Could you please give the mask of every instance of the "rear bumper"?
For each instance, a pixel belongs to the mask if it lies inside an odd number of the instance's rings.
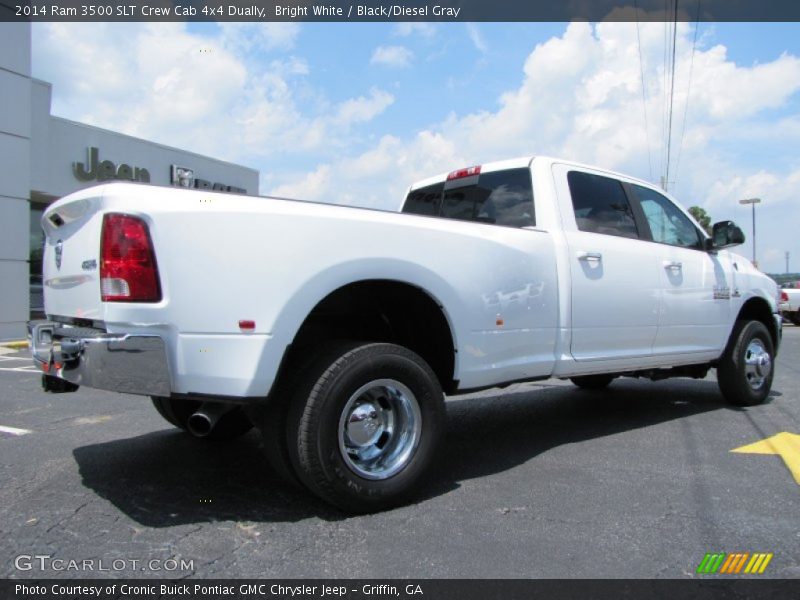
[[[98,329],[65,326],[59,323],[39,320],[28,322],[28,336],[34,364],[45,374],[63,379],[77,385],[131,394],[165,396],[170,396],[170,376],[164,340],[154,335],[110,334]]]

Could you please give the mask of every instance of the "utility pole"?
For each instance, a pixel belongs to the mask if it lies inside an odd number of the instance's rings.
[[[785,262],[786,260],[785,273],[788,274],[789,274],[789,263],[790,253],[791,252],[787,251],[785,253]]]
[[[753,257],[752,261],[754,266],[758,268],[757,264],[756,255],[756,230],[755,207],[756,204],[761,203],[761,198],[751,198],[749,199],[745,199],[739,200],[739,203],[743,205],[751,205],[752,209],[752,225],[753,247]]]

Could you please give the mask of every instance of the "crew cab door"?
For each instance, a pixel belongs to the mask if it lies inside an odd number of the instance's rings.
[[[553,168],[563,228],[568,251],[571,286],[571,354],[577,361],[590,360],[619,359],[651,355],[657,331],[660,281],[654,245],[643,239],[643,216],[635,212],[621,181],[600,172],[556,163]]]
[[[731,290],[735,287],[730,282],[732,270],[727,253],[709,253],[704,249],[702,236],[693,222],[668,198],[654,189],[630,183],[629,189],[635,201],[641,205],[656,251],[660,273],[661,301],[658,330],[653,351],[658,354],[681,354],[719,350],[725,346],[729,328]]]

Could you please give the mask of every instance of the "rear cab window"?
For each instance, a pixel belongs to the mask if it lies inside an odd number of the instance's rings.
[[[516,168],[473,174],[461,177],[450,178],[446,181],[413,190],[407,196],[402,212],[421,215],[436,216],[444,218],[479,222],[518,228],[535,225],[535,217],[531,176],[529,168]]]

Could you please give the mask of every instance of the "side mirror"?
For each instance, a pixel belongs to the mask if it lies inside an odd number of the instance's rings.
[[[743,244],[745,240],[744,232],[732,221],[723,221],[714,223],[712,233],[712,249],[721,249]]]

